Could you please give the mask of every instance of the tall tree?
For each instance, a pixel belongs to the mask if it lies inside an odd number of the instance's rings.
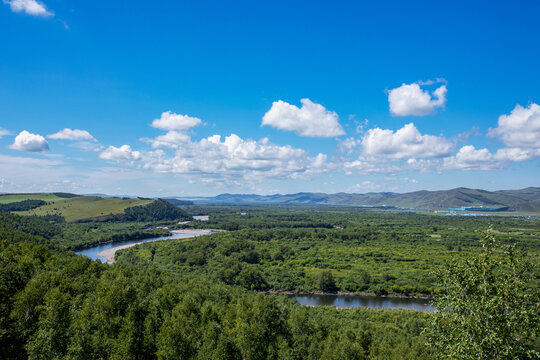
[[[427,328],[428,342],[437,357],[444,359],[538,359],[540,355],[534,348],[534,342],[540,328],[539,313],[539,290],[530,286],[532,264],[526,260],[525,253],[516,250],[514,246],[502,244],[496,240],[494,231],[490,228],[483,233],[481,253],[461,261],[455,261],[439,274],[444,292],[436,298],[434,303],[437,310],[434,314],[431,326]]]

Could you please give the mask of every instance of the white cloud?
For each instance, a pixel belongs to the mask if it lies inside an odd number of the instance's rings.
[[[519,104],[511,111],[510,115],[501,115],[498,120],[498,127],[493,129],[489,129],[488,136],[500,139],[507,147],[519,148],[540,149],[540,106],[532,102],[526,109]]]
[[[446,102],[446,98],[447,90],[446,85],[442,85],[430,94],[428,90],[422,90],[418,83],[414,83],[410,84],[405,84],[388,92],[388,98],[391,114],[395,116],[406,116],[410,115],[419,116],[429,115],[435,112],[436,108],[443,107]]]
[[[7,130],[0,127],[0,138],[2,138],[2,137],[10,134],[11,133]]]
[[[167,148],[174,149],[178,148],[181,144],[186,143],[190,141],[190,136],[187,135],[181,132],[174,131],[170,131],[165,134],[152,139],[147,138],[143,138],[140,140],[145,142],[150,143],[153,148]]]
[[[355,139],[354,137],[350,137],[345,139],[338,142],[338,146],[337,149],[338,151],[349,155],[356,151],[357,149],[361,144],[361,140]]]
[[[8,147],[15,150],[33,152],[41,152],[49,150],[48,144],[44,137],[38,134],[34,134],[24,130],[16,136],[13,144]]]
[[[28,15],[40,17],[49,17],[55,14],[49,11],[48,11],[43,3],[36,0],[3,0],[4,3],[9,5],[12,11],[18,13],[23,12]]]
[[[338,121],[338,116],[335,112],[326,110],[322,105],[313,103],[308,99],[301,99],[302,106],[300,109],[296,106],[280,100],[273,103],[271,108],[263,117],[261,126],[268,125],[281,130],[293,131],[302,136],[311,137],[334,137],[346,134]]]
[[[99,158],[106,160],[109,160],[119,162],[126,162],[131,163],[141,159],[141,153],[138,151],[133,151],[129,145],[123,145],[118,148],[113,146],[109,146],[106,150],[99,154]]]
[[[214,135],[196,142],[180,143],[174,157],[167,157],[162,150],[146,153],[144,157],[145,163],[143,167],[160,172],[194,176],[209,184],[216,183],[236,183],[255,182],[270,178],[308,178],[328,170],[329,166],[326,155],[322,154],[312,157],[304,150],[286,146],[271,144],[266,137],[258,141],[247,139],[243,139],[234,134],[223,138],[219,135]]]
[[[343,169],[347,175],[352,175],[353,173],[366,174],[383,174],[397,172],[401,170],[401,167],[395,164],[385,161],[377,160],[372,157],[368,157],[360,156],[357,160],[347,161],[343,163]]]
[[[151,124],[152,127],[167,131],[181,130],[185,130],[199,125],[203,122],[200,119],[186,115],[182,115],[173,113],[171,111],[167,111],[162,113],[160,118],[154,120]]]
[[[471,145],[466,145],[461,148],[455,156],[445,158],[443,162],[443,168],[447,169],[466,170],[494,170],[504,168],[507,164],[508,159],[507,154],[503,153],[493,154],[486,148],[478,149]]]
[[[362,140],[362,144],[365,155],[378,156],[384,156],[396,159],[408,158],[437,157],[447,155],[453,147],[452,143],[442,137],[427,135],[422,135],[412,123],[410,123],[395,132],[391,130],[376,128],[368,130]]]
[[[54,134],[49,135],[46,137],[50,139],[63,140],[82,140],[97,141],[87,130],[73,129],[66,128]]]
[[[536,149],[511,148],[510,148],[501,148],[494,154],[494,158],[498,160],[505,161],[521,162],[522,161],[528,160],[536,156],[540,156],[540,148]]]
[[[447,80],[444,78],[434,78],[436,79],[432,79],[425,81],[417,81],[417,84],[422,85],[432,85],[440,83],[447,84]]]
[[[414,159],[412,158],[407,160],[406,164],[401,168],[404,170],[408,170],[415,171],[423,173],[437,171],[440,169],[441,163],[441,159]]]
[[[88,152],[98,152],[103,150],[104,146],[94,141],[79,141],[69,145],[71,146],[82,150]]]
[[[366,180],[362,182],[354,185],[354,186],[348,188],[346,192],[355,193],[361,193],[367,191],[373,191],[378,190],[382,188],[382,185],[378,183],[375,183],[371,181],[367,180]]]

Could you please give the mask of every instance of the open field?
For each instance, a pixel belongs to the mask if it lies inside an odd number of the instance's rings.
[[[62,216],[69,222],[113,214],[119,214],[123,213],[125,209],[130,207],[148,204],[155,200],[135,198],[134,199],[114,198],[103,198],[91,196],[73,198],[58,200],[50,204],[45,205],[35,209],[23,212],[17,212],[21,215],[58,215]]]
[[[67,198],[60,197],[54,194],[42,193],[44,194],[12,194],[0,195],[0,204],[5,204],[17,202],[27,200],[40,200],[50,202],[54,202],[64,200]]]

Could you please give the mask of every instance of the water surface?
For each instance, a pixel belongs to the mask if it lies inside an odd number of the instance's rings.
[[[94,260],[98,260],[102,262],[102,263],[106,263],[106,259],[97,254],[105,250],[125,245],[129,245],[138,243],[175,239],[192,237],[196,236],[205,235],[213,233],[212,231],[200,231],[202,232],[190,233],[173,233],[169,236],[159,237],[144,239],[132,240],[123,242],[119,242],[111,243],[94,247],[80,251],[76,252],[76,254],[86,256]]]
[[[436,311],[431,305],[429,305],[428,300],[411,298],[398,298],[371,296],[332,295],[288,295],[288,296],[296,299],[301,305],[316,306],[332,306],[340,308],[363,307],[394,309],[401,309],[427,311]]]

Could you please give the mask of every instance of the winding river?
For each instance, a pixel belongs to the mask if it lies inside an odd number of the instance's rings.
[[[76,252],[76,254],[86,256],[94,260],[98,260],[104,263],[110,263],[114,262],[114,253],[119,250],[134,246],[143,243],[164,240],[188,238],[215,233],[213,230],[186,230],[184,231],[180,230],[178,231],[172,231],[170,236],[159,237],[144,239],[134,240],[123,242],[116,242],[98,246]]]

